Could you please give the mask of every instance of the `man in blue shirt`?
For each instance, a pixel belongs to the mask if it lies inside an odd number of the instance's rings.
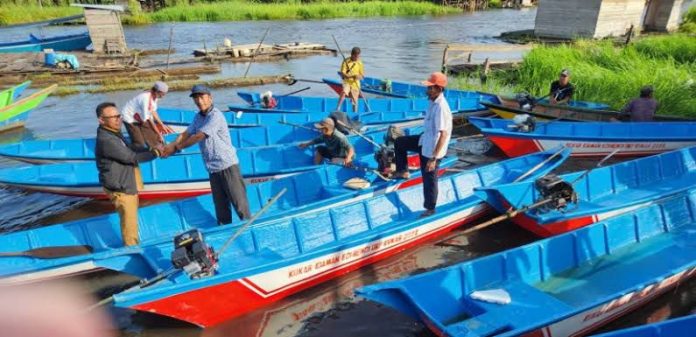
[[[241,220],[251,218],[246,192],[246,188],[239,167],[239,163],[234,146],[232,145],[226,120],[221,111],[214,107],[210,89],[203,85],[194,85],[190,96],[199,109],[194,119],[185,132],[181,133],[174,142],[168,144],[164,151],[166,156],[197,143],[199,144],[206,168],[209,173],[212,194],[215,206],[217,219],[219,224],[228,224],[232,222],[230,202]]]

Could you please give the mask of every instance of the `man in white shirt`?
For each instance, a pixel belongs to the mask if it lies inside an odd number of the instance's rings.
[[[173,133],[172,129],[163,124],[157,112],[157,107],[159,100],[163,98],[168,91],[168,87],[166,83],[157,80],[151,89],[139,94],[127,102],[122,110],[122,119],[133,145],[137,147],[144,148],[146,144],[150,148],[154,148],[159,144],[164,143],[162,134]]]
[[[409,175],[407,168],[407,151],[419,152],[421,171],[423,179],[424,203],[425,212],[420,217],[430,216],[435,213],[438,191],[438,167],[441,159],[445,156],[452,133],[452,113],[443,93],[447,84],[447,77],[442,73],[436,72],[431,74],[428,80],[422,82],[427,88],[427,95],[431,101],[424,119],[424,133],[420,135],[406,136],[397,138],[395,142],[396,168],[395,177],[407,179]]]

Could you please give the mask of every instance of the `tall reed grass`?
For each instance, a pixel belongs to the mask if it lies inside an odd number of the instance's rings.
[[[14,24],[46,20],[78,14],[82,12],[81,8],[74,7],[48,6],[40,7],[35,4],[33,5],[3,4],[0,8],[0,26]]]
[[[692,57],[690,61],[682,58],[681,53],[691,55],[696,51],[696,44],[690,44],[686,47],[679,45],[683,40],[683,36],[675,36],[650,37],[627,47],[616,47],[609,41],[579,41],[571,45],[551,46],[538,46],[527,54],[518,69],[505,74],[495,72],[490,75],[488,81],[499,87],[512,87],[514,92],[527,91],[537,96],[543,96],[548,94],[550,83],[557,78],[561,69],[568,68],[572,72],[571,81],[576,87],[575,99],[607,103],[614,109],[619,109],[631,99],[637,97],[641,86],[652,85],[655,89],[655,98],[661,103],[657,113],[696,117],[696,63]],[[472,88],[471,84],[462,86]]]

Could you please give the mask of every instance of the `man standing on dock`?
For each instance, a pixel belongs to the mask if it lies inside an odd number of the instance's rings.
[[[421,218],[434,214],[438,195],[438,167],[441,160],[446,154],[452,133],[452,113],[443,93],[448,81],[446,75],[440,72],[435,72],[430,75],[429,79],[421,83],[427,86],[427,95],[431,101],[424,118],[424,133],[420,135],[398,137],[395,142],[396,169],[395,178],[409,179],[407,168],[407,151],[420,152],[420,167],[423,179],[424,205],[425,211],[421,214]]]
[[[95,151],[96,164],[99,172],[99,180],[114,206],[120,218],[120,225],[123,239],[125,246],[137,245],[139,241],[138,228],[138,190],[142,189],[143,185],[138,163],[148,161],[158,157],[163,149],[161,145],[148,150],[128,144],[121,133],[122,120],[115,104],[110,102],[106,102],[98,105],[96,109],[96,114],[99,121]]]
[[[563,69],[559,76],[559,80],[552,82],[549,95],[549,100],[551,104],[568,104],[572,98],[575,89],[572,83],[570,83],[570,71],[567,69]]]
[[[166,83],[157,80],[151,89],[139,94],[127,102],[123,109],[123,121],[132,143],[136,146],[143,147],[147,144],[148,147],[153,148],[159,144],[164,143],[162,134],[173,133],[172,129],[163,124],[157,112],[158,103],[160,99],[164,98],[168,91],[168,87]]]
[[[337,106],[335,111],[342,111],[341,106],[347,96],[351,99],[353,110],[356,114],[358,111],[358,101],[361,93],[360,82],[364,77],[364,67],[362,62],[360,59],[360,55],[361,51],[359,47],[353,47],[351,51],[351,56],[342,62],[340,71],[339,73],[342,79],[342,91],[340,94]]]
[[[199,110],[192,123],[188,126],[187,130],[178,135],[177,139],[165,147],[164,155],[168,156],[172,154],[197,143],[199,144],[204,162],[209,175],[210,182],[217,220],[219,224],[232,224],[231,203],[240,219],[245,220],[251,217],[246,191],[246,187],[241,174],[235,148],[232,144],[226,119],[220,110],[214,107],[210,89],[204,85],[194,85],[190,95]]]

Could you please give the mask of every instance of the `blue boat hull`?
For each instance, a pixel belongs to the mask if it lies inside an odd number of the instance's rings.
[[[592,336],[599,337],[675,337],[690,336],[694,334],[694,329],[696,329],[696,314],[691,314],[693,315],[668,320],[664,321],[610,332]]]
[[[154,287],[123,293],[115,297],[115,305],[153,312],[185,320],[200,326],[211,326],[254,309],[298,291],[393,254],[450,230],[483,214],[486,209],[472,194],[474,186],[492,184],[517,178],[531,167],[550,157],[550,152],[510,160],[440,178],[440,196],[437,214],[426,218],[417,218],[422,209],[422,191],[420,187],[414,187],[311,213],[259,224],[242,233],[229,249],[221,257],[217,276],[192,280],[182,274],[174,275]],[[546,163],[531,178],[546,173],[567,157],[567,153]],[[169,256],[171,242],[166,242],[151,248],[154,256]],[[218,248],[229,235],[208,233],[206,241]],[[161,259],[155,261],[147,254],[148,264],[163,270],[169,268],[169,262]]]
[[[616,156],[642,156],[660,153],[690,146],[696,145],[696,122],[652,122],[630,123],[594,122],[565,122],[561,121],[537,122],[534,130],[530,132],[517,132],[513,121],[508,120],[472,117],[468,121],[475,125],[489,139],[507,155],[512,157],[565,146],[573,149],[573,157],[594,157],[606,155],[618,149]]]
[[[13,43],[0,44],[0,53],[10,53],[33,52],[41,52],[45,49],[52,49],[55,51],[62,51],[83,50],[91,44],[91,39],[88,33],[80,34],[70,35],[41,39],[31,36],[30,40]]]
[[[362,288],[357,291],[359,295],[392,307],[420,321],[441,336],[570,336],[583,335],[641,305],[696,275],[696,215],[693,211],[696,207],[696,189],[692,189],[624,215],[572,232],[493,255],[415,276]]]

